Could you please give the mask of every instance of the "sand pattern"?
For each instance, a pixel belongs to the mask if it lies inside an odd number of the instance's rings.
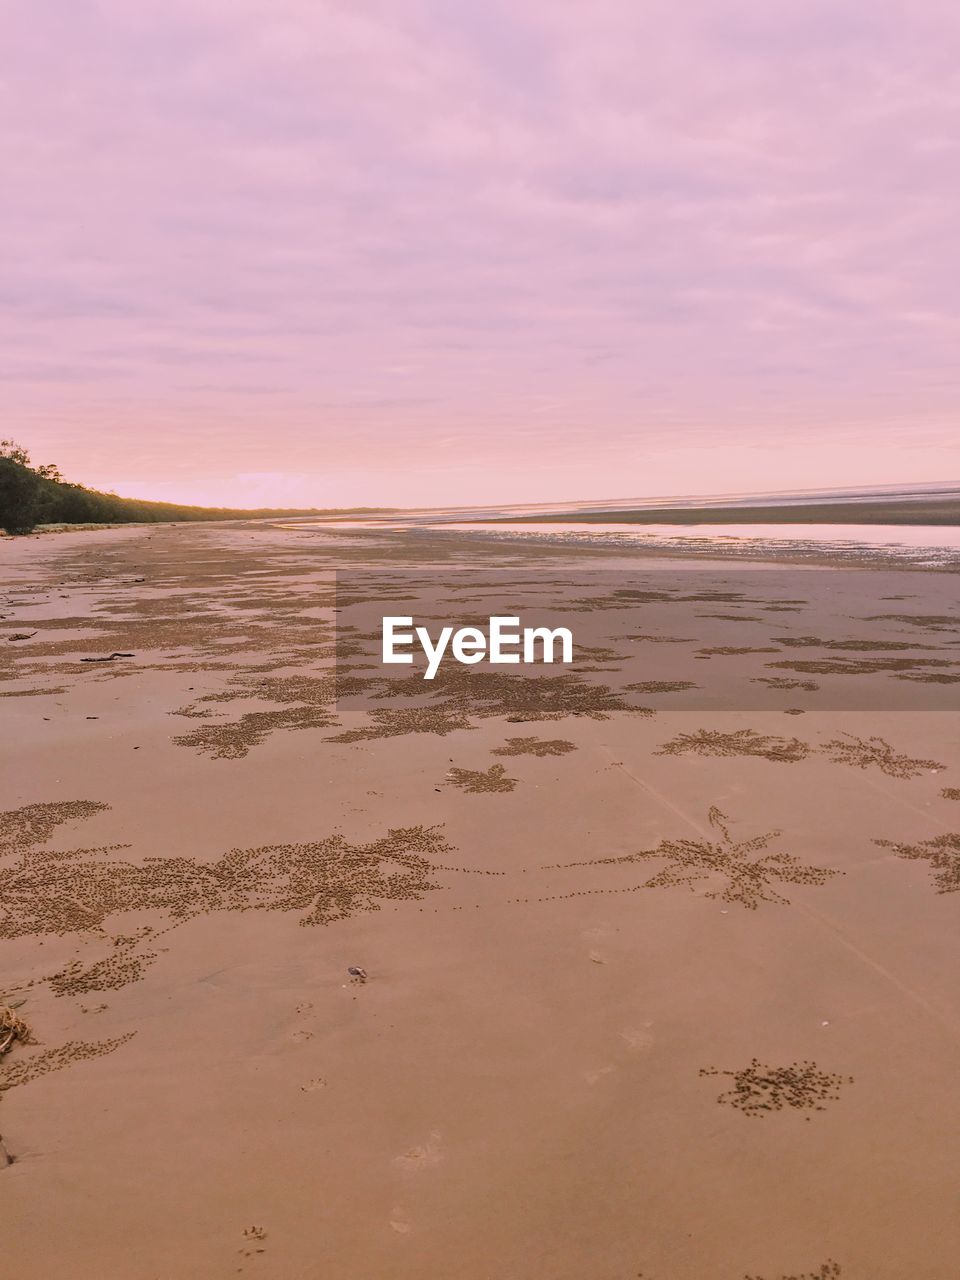
[[[933,880],[938,893],[943,894],[960,891],[960,832],[949,832],[933,838],[913,844],[896,842],[885,839],[878,839],[873,842],[880,847],[892,849],[897,856],[909,860],[929,862],[934,874]]]
[[[796,637],[783,637],[779,643],[786,647],[807,648],[820,648],[833,651],[856,652],[897,652],[936,649],[936,646],[901,641],[857,639],[827,639],[811,636],[798,636]]]
[[[509,737],[505,746],[493,750],[494,755],[507,756],[532,755],[536,757],[561,756],[577,749],[575,743],[562,739],[542,740],[535,736],[521,737]]]
[[[251,749],[263,743],[270,735],[278,730],[324,729],[338,724],[336,717],[322,707],[296,706],[278,711],[257,711],[245,713],[238,721],[215,724],[206,724],[186,734],[175,736],[173,740],[177,745],[188,746],[215,759],[239,759],[247,755]]]
[[[915,758],[899,753],[884,739],[875,735],[866,740],[846,732],[818,747],[813,747],[795,738],[786,739],[773,735],[765,735],[751,729],[728,731],[702,729],[693,733],[682,733],[660,747],[656,754],[665,755],[695,754],[705,757],[753,756],[779,763],[796,763],[814,754],[826,755],[832,762],[862,769],[877,768],[888,776],[906,780],[947,767],[942,763],[933,759]],[[788,709],[787,714],[802,714],[801,709]]]
[[[898,676],[908,674],[915,679],[934,679],[923,668],[940,668],[954,666],[954,662],[944,659],[900,658],[881,659],[853,659],[783,660],[765,664],[772,669],[790,670],[801,674],[854,676],[858,675],[891,674]]]
[[[5,1062],[0,1068],[0,1092],[25,1084],[52,1072],[61,1070],[78,1062],[103,1056],[113,1052],[131,1039],[136,1033],[131,1031],[119,1036],[99,1041],[69,1041],[55,1048],[25,1058],[19,1057]]]
[[[838,1101],[843,1086],[852,1083],[854,1078],[821,1071],[813,1061],[802,1061],[779,1067],[769,1066],[754,1058],[747,1067],[736,1071],[702,1068],[700,1076],[726,1076],[732,1078],[733,1086],[716,1098],[719,1104],[733,1107],[751,1118],[763,1118],[770,1113],[785,1109],[824,1111],[827,1103]]]
[[[377,677],[370,681],[371,688],[380,691],[372,695],[384,698],[422,697],[425,692],[435,701],[468,715],[480,717],[502,717],[519,710],[529,719],[583,715],[603,720],[615,711],[637,711],[630,700],[604,684],[594,684],[571,672],[558,675],[530,676],[452,666],[441,670],[425,691],[423,679],[418,675],[400,679]]]
[[[839,1280],[842,1274],[840,1265],[831,1259],[829,1259],[814,1271],[799,1273],[782,1274],[777,1277],[764,1277],[759,1275],[749,1274],[745,1275],[744,1280]]]
[[[109,806],[98,802],[84,801],[59,801],[59,802],[35,804],[12,811],[0,813],[0,858],[12,855],[25,855],[33,846],[45,842],[59,826],[67,822],[85,819],[107,810]]]
[[[870,622],[898,622],[933,632],[942,632],[955,633],[960,632],[960,616],[945,614],[925,614],[887,613],[869,615],[863,619]],[[902,597],[888,597],[892,599]]]
[[[216,759],[240,759],[278,730],[326,729],[339,724],[335,711],[336,682],[332,675],[314,676],[298,675],[266,676],[248,671],[231,679],[227,688],[205,695],[173,713],[187,718],[206,719],[213,714],[210,705],[255,699],[278,705],[280,709],[247,711],[234,721],[207,724],[173,739],[177,745],[187,746]]]
[[[365,685],[370,699],[402,699],[429,696],[430,704],[419,707],[374,707],[367,709],[368,724],[326,737],[328,743],[350,743],[417,733],[433,733],[443,736],[455,730],[472,728],[476,720],[495,718],[514,723],[553,721],[580,716],[603,721],[616,711],[627,711],[644,717],[654,714],[649,709],[635,707],[625,698],[605,685],[592,684],[571,672],[558,676],[531,677],[458,667],[441,670],[427,688],[420,675],[395,679],[373,676],[366,679],[350,676],[353,687]]]
[[[696,650],[699,655],[708,657],[717,656],[737,656],[751,654],[777,653],[781,650],[777,647],[726,646],[714,646]]]
[[[135,950],[137,943],[124,943],[113,940],[118,950],[91,965],[85,967],[81,961],[72,961],[48,980],[49,987],[56,996],[73,996],[108,990],[116,990],[142,979],[146,970],[157,958],[158,952],[139,952]]]
[[[918,759],[896,753],[893,747],[881,737],[875,736],[865,739],[844,732],[841,737],[827,742],[821,750],[835,762],[863,769],[877,767],[888,776],[903,779],[914,778],[926,772],[939,770],[945,767],[942,763],[929,759]]]
[[[380,708],[370,711],[369,716],[373,723],[367,726],[346,730],[325,740],[334,743],[349,743],[416,734],[433,734],[442,737],[459,730],[469,729],[473,727],[468,717],[451,704],[404,709]]]
[[[819,690],[821,686],[816,681],[794,679],[786,677],[754,677],[751,682],[763,684],[770,688],[782,690],[793,690],[813,692]]]
[[[650,888],[697,887],[702,881],[718,878],[725,882],[722,888],[705,892],[705,897],[755,910],[763,903],[789,903],[773,886],[779,883],[819,886],[841,872],[834,869],[803,864],[792,854],[777,851],[757,858],[781,832],[773,831],[740,841],[734,839],[728,828],[729,819],[715,806],[707,814],[708,825],[720,838],[716,840],[682,838],[661,840],[657,847],[629,854],[564,865],[573,866],[621,865],[650,860],[665,860],[667,865],[639,887]]]
[[[624,686],[625,690],[647,693],[661,693],[678,692],[696,688],[695,682],[687,680],[646,680],[629,683]]]
[[[67,686],[47,686],[42,688],[0,691],[0,698],[14,698],[48,696],[67,693]],[[17,679],[17,673],[10,672],[0,675],[0,679]]]
[[[840,1265],[831,1259],[828,1259],[814,1271],[782,1273],[775,1276],[747,1273],[743,1276],[743,1280],[841,1280],[842,1274]],[[649,1276],[644,1272],[639,1272],[636,1280],[654,1280],[653,1276]]]
[[[458,767],[451,767],[447,774],[447,780],[467,793],[475,794],[513,791],[517,784],[517,780],[508,775],[503,765],[495,764],[485,771],[474,771]]]
[[[102,928],[111,914],[138,909],[157,911],[171,921],[183,921],[207,912],[257,910],[301,911],[303,925],[332,923],[360,911],[377,911],[381,900],[417,899],[438,886],[431,878],[434,868],[429,858],[451,851],[437,828],[416,827],[394,830],[370,844],[352,845],[339,834],[314,842],[235,849],[210,864],[186,857],[150,858],[138,863],[102,858],[103,850],[50,851],[39,848],[55,825],[105,808],[90,801],[65,805],[35,806],[1,815],[0,829],[8,834],[10,846],[20,850],[18,863],[0,868],[0,937],[57,935]],[[136,966],[102,962],[100,974],[104,987],[116,986],[125,973],[136,976]],[[69,972],[60,979],[63,990],[102,990],[92,970],[86,970],[82,986],[76,987],[80,975]]]
[[[683,733],[660,747],[656,754],[663,755],[680,755],[690,753],[707,757],[722,757],[753,756],[780,763],[795,763],[805,758],[810,752],[810,747],[795,738],[786,739],[773,735],[765,735],[751,729],[745,729],[727,732],[702,729],[693,733]]]

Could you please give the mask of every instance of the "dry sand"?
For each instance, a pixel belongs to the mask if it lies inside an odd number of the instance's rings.
[[[443,572],[650,571],[649,559],[384,533],[333,535],[261,525],[203,525],[66,534],[0,544],[0,700],[4,759],[0,785],[0,991],[34,1033],[0,1058],[2,1260],[18,1279],[214,1280],[240,1275],[270,1280],[783,1280],[952,1280],[960,1274],[960,988],[960,742],[953,712],[959,624],[955,575],[899,572],[875,578],[881,621],[840,593],[851,624],[795,620],[814,644],[788,644],[795,618],[775,598],[776,571],[757,573],[753,604],[733,600],[716,644],[690,630],[705,601],[653,607],[649,631],[627,640],[618,614],[587,608],[593,651],[576,677],[591,687],[544,718],[451,688],[382,715],[331,701],[334,569]],[[697,705],[707,673],[733,672],[766,700],[753,711]],[[631,693],[653,713],[606,706],[596,684]],[[675,593],[690,564],[655,566]]]

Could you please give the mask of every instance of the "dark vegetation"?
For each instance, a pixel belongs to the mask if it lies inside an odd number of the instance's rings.
[[[325,515],[330,513],[316,509],[263,509],[251,510],[187,506],[119,497],[65,481],[55,465],[33,465],[26,450],[11,440],[0,440],[0,528],[10,534],[26,534],[41,524],[105,524],[217,520],[304,515]],[[350,511],[355,514],[377,509],[357,508]]]

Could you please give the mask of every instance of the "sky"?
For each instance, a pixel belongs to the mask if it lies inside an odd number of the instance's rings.
[[[960,7],[950,0],[155,0],[5,0],[0,70],[0,429],[72,479],[134,496],[223,505],[442,505],[725,493],[959,479],[960,346]]]

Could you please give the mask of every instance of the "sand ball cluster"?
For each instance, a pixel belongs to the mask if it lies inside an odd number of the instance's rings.
[[[813,1061],[803,1061],[780,1067],[769,1066],[754,1058],[748,1066],[737,1071],[723,1071],[713,1068],[700,1069],[700,1076],[728,1075],[733,1081],[733,1087],[717,1097],[718,1104],[731,1106],[754,1118],[762,1118],[768,1113],[785,1109],[824,1111],[826,1103],[838,1100],[842,1086],[853,1082],[853,1078],[821,1071]]]
[[[495,764],[485,771],[474,771],[453,766],[447,772],[447,780],[470,794],[514,791],[518,781],[508,775],[503,765]]]

